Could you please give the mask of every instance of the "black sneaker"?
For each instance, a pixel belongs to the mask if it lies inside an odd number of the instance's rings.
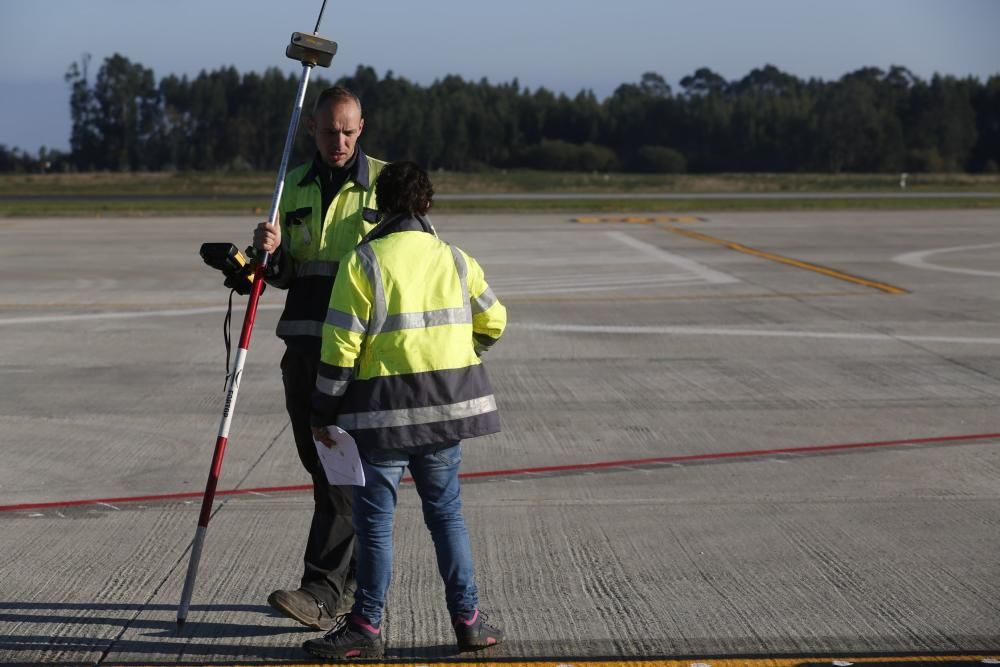
[[[268,604],[285,616],[315,630],[328,631],[336,625],[336,617],[324,603],[319,601],[310,593],[302,589],[296,590],[277,590],[268,595]]]
[[[469,620],[458,616],[453,619],[453,625],[460,651],[474,651],[484,649],[500,643],[503,639],[503,631],[487,623],[486,615],[477,609]]]
[[[371,626],[364,618],[352,613],[341,625],[328,633],[322,638],[309,640],[303,643],[303,649],[313,655],[324,658],[333,659],[366,658],[382,658],[384,653],[384,646],[380,630]]]

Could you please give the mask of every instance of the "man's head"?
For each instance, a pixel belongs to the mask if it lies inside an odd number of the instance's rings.
[[[434,191],[426,171],[414,162],[402,161],[389,164],[382,169],[376,182],[375,189],[379,211],[388,214],[404,213],[411,215],[423,215],[430,209]]]
[[[355,152],[356,143],[364,128],[364,123],[360,101],[354,94],[345,88],[338,86],[323,91],[316,101],[312,115],[307,121],[307,129],[314,138],[322,160],[330,167],[342,167],[348,162]]]

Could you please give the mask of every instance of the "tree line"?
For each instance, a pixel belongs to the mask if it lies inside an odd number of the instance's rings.
[[[574,96],[521,87],[517,81],[495,84],[450,75],[424,86],[387,72],[383,78],[366,65],[334,82],[314,77],[305,109],[318,91],[334,83],[347,86],[361,97],[366,123],[362,144],[368,153],[388,159],[413,159],[432,169],[527,168],[582,171],[687,172],[997,172],[1000,161],[1000,73],[985,80],[936,75],[925,81],[902,66],[861,68],[834,81],[801,79],[768,64],[733,82],[704,67],[681,79],[677,91],[655,72],[644,73],[638,82],[624,83],[603,101],[587,89]],[[27,170],[40,159],[56,170],[274,170],[279,162],[299,76],[271,68],[262,73],[239,73],[233,66],[205,72],[193,77],[169,75],[157,81],[152,70],[117,54],[105,59],[93,77],[87,55],[66,72],[72,123],[70,152],[33,155],[0,146],[0,171]],[[310,140],[301,131],[295,149],[295,159],[307,159],[312,151]]]

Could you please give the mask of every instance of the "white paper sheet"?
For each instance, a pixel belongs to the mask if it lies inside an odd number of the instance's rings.
[[[318,441],[314,440],[317,451],[328,481],[331,485],[350,485],[365,486],[365,479],[362,464],[355,441],[351,435],[335,425],[327,426],[327,432],[337,444],[333,447],[329,447]]]

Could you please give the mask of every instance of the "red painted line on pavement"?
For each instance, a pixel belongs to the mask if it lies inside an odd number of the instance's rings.
[[[0,505],[0,512],[39,509],[72,507],[99,504],[134,503],[140,502],[172,500],[180,500],[192,498],[201,498],[205,495],[203,491],[194,491],[151,495],[93,499],[20,504],[10,505]],[[305,491],[313,489],[311,484],[299,485],[223,490],[216,492],[216,496],[242,495],[256,493],[267,493]]]
[[[461,474],[460,478],[468,478],[569,471],[621,467],[633,465],[713,460],[729,458],[745,458],[779,454],[795,454],[918,444],[933,443],[953,443],[1000,438],[1000,433],[934,437],[928,438],[826,445],[731,452],[673,456],[599,462],[586,464],[573,464],[532,468],[512,469],[497,471],[487,471]]]
[[[932,443],[955,444],[1000,438],[1000,433],[977,434],[823,445],[687,455],[616,460],[590,463],[508,469],[462,473],[458,477],[466,479],[560,472],[580,471],[662,463],[676,463],[728,459],[749,458],[780,454],[800,454]],[[89,505],[175,500],[203,497],[203,492],[182,492],[177,493],[109,498],[1,505],[0,512],[73,507]],[[259,493],[274,493],[307,491],[313,489],[311,484],[234,489],[218,491],[215,496],[229,496]],[[404,478],[404,483],[412,478]]]

